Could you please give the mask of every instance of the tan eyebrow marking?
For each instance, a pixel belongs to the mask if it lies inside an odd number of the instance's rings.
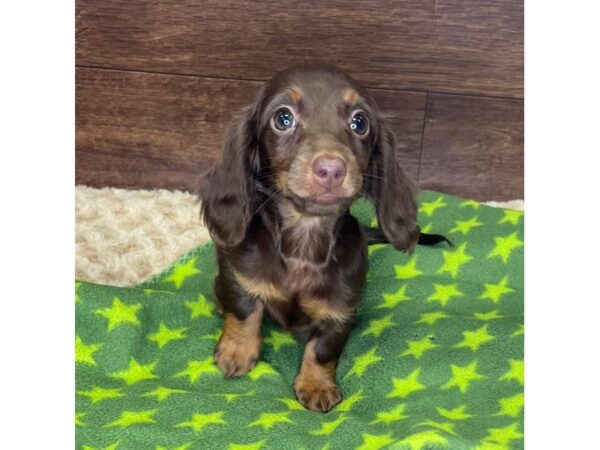
[[[302,91],[299,87],[295,86],[291,86],[291,87],[285,89],[284,92],[287,95],[297,104],[298,104],[302,101],[303,97],[303,93]]]
[[[350,88],[344,91],[343,95],[343,99],[347,104],[351,105],[357,102],[359,98],[359,94],[354,89]]]

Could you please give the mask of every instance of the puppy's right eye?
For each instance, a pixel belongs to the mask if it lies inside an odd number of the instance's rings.
[[[291,111],[287,108],[283,108],[278,110],[275,114],[273,118],[273,122],[276,129],[280,131],[285,131],[290,129],[294,127],[296,122],[294,117]]]

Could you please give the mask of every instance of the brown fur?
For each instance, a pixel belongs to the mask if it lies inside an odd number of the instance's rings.
[[[334,67],[323,65],[304,65],[279,73],[258,91],[255,101],[237,115],[227,132],[221,157],[202,179],[200,190],[202,216],[216,244],[219,269],[215,282],[215,292],[225,316],[225,329],[215,357],[220,368],[227,376],[243,374],[254,365],[260,345],[259,322],[264,310],[271,319],[310,342],[296,384],[298,399],[306,408],[327,411],[341,399],[335,383],[335,369],[363,291],[367,268],[366,238],[358,222],[349,214],[349,207],[358,196],[365,195],[373,199],[380,227],[387,239],[399,250],[412,251],[418,239],[417,208],[413,185],[398,165],[395,154],[395,140],[373,99],[362,86]],[[344,171],[339,182],[326,184],[334,172],[320,173],[314,166],[324,158],[341,162]],[[361,134],[350,128],[351,119],[358,111],[368,119],[368,131]],[[295,118],[289,128],[278,128],[274,120],[283,107]]]

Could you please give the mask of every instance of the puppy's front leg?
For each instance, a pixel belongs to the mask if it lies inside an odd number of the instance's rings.
[[[300,403],[309,409],[316,411],[327,412],[340,402],[342,398],[341,392],[336,383],[336,369],[338,360],[349,332],[349,326],[337,324],[330,324],[330,326],[323,326],[306,345],[303,359],[300,371],[294,382],[294,388],[296,396]]]
[[[244,308],[235,308],[235,304],[228,303],[223,311],[224,323],[223,333],[216,347],[214,358],[217,365],[226,377],[241,376],[245,374],[255,366],[258,360],[262,342],[261,329],[264,307],[263,303],[250,296],[245,296],[237,301],[245,301]]]

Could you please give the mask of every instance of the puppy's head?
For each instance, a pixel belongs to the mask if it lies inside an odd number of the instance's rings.
[[[374,199],[380,226],[389,240],[399,249],[411,251],[419,235],[416,220],[416,204],[412,185],[396,162],[394,137],[387,127],[374,101],[362,86],[334,67],[322,65],[305,65],[286,70],[278,74],[259,91],[254,102],[240,114],[228,131],[222,156],[205,178],[201,188],[203,216],[216,242],[226,246],[239,244],[252,216],[272,196],[287,199],[301,214],[318,216],[342,214],[354,200],[363,193]]]

